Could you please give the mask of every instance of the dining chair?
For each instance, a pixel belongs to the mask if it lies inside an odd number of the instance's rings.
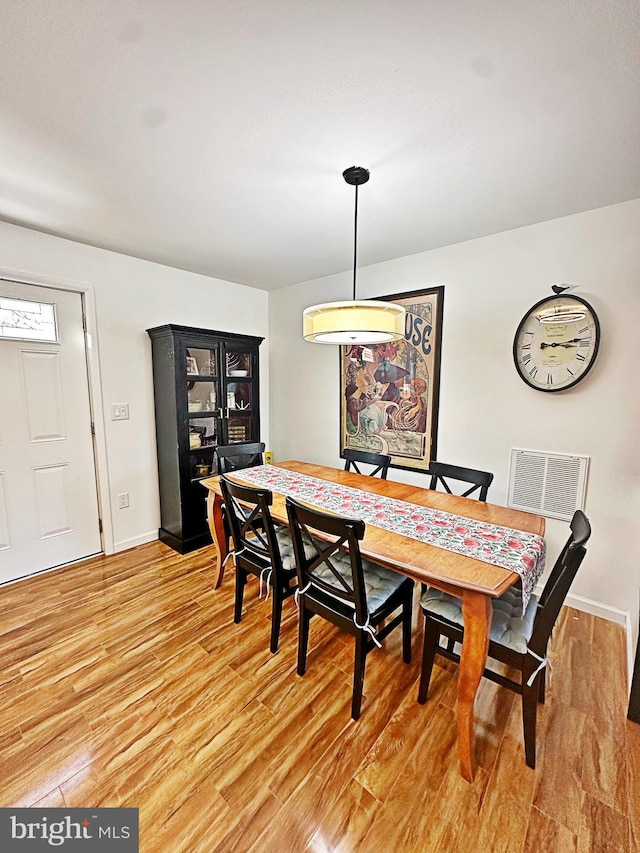
[[[358,463],[372,466],[374,469],[368,472],[368,476],[376,476],[378,473],[382,479],[387,479],[388,469],[391,462],[391,456],[387,455],[349,449],[345,449],[342,455],[345,460],[344,470],[349,471],[352,467],[355,472],[360,474],[367,473],[359,469]]]
[[[262,488],[254,488],[236,483],[222,475],[220,479],[220,485],[234,546],[232,552],[235,565],[235,592],[234,623],[240,623],[242,616],[244,589],[251,574],[259,578],[259,595],[264,584],[266,592],[272,592],[272,619],[270,649],[273,654],[278,648],[283,601],[296,591],[296,571],[291,538],[286,528],[275,526],[269,509],[273,501],[272,491]]]
[[[252,467],[263,464],[263,456],[265,449],[265,443],[238,443],[227,445],[220,445],[216,447],[216,453],[218,460],[218,472],[221,474],[226,474],[236,470]]]
[[[349,518],[310,508],[288,497],[286,501],[298,580],[299,629],[297,673],[305,674],[310,619],[317,614],[355,637],[355,656],[351,716],[356,721],[360,715],[367,654],[375,647],[382,648],[382,640],[395,628],[402,625],[403,662],[411,663],[411,629],[413,580],[363,559],[361,555],[359,543],[364,536],[365,524],[362,520]],[[393,619],[388,618],[399,608],[400,612]]]
[[[558,615],[574,578],[586,552],[586,544],[591,534],[590,524],[585,514],[579,510],[574,513],[570,526],[571,533],[554,566],[539,598],[531,596],[523,615],[521,590],[512,587],[499,598],[492,600],[493,612],[488,653],[489,658],[520,670],[520,681],[515,681],[488,668],[484,670],[484,677],[521,694],[526,764],[535,769],[537,704],[544,701],[544,676],[547,660],[547,646]],[[459,663],[460,655],[440,645],[439,636],[444,635],[453,641],[462,643],[464,635],[461,601],[451,595],[430,588],[422,595],[421,604],[425,616],[423,656],[418,699],[420,703],[426,703],[435,653]]]
[[[263,456],[265,449],[265,443],[237,443],[229,445],[218,445],[215,450],[218,460],[218,473],[225,474],[250,467],[254,467],[263,464]],[[222,520],[227,552],[229,549],[231,530],[227,517],[226,505],[223,505]]]
[[[455,481],[471,485],[467,490],[461,492],[461,496],[466,497],[473,496],[482,501],[486,501],[488,490],[494,478],[493,473],[478,470],[440,462],[432,460],[426,473],[431,476],[430,489],[436,490],[440,484],[448,494],[454,494],[449,481]]]
[[[448,494],[454,494],[450,481],[456,481],[470,486],[465,491],[463,486],[457,488],[456,493],[463,497],[474,497],[481,501],[486,502],[488,489],[492,482],[494,477],[493,473],[478,470],[440,462],[434,460],[430,464],[426,473],[431,475],[430,490],[437,490],[440,484]],[[454,651],[454,641],[450,639],[448,645],[448,651]],[[423,596],[427,589],[427,585],[423,583],[421,589]]]

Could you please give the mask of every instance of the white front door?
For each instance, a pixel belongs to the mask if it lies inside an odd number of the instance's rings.
[[[0,280],[0,297],[53,305],[57,324],[57,342],[19,340],[10,336],[18,333],[14,327],[0,335],[0,583],[102,552],[100,530],[81,294]],[[18,316],[0,313],[9,327],[16,323]],[[0,306],[20,307],[19,303],[0,302]],[[26,337],[30,332],[19,332]]]

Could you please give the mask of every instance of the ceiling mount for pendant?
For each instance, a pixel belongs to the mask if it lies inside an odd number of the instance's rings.
[[[310,342],[348,345],[384,343],[404,338],[405,307],[379,300],[356,300],[357,244],[358,188],[370,179],[370,171],[360,166],[353,166],[344,170],[343,177],[346,183],[355,187],[354,237],[353,286],[353,300],[315,305],[308,308],[303,312],[303,337]]]
[[[350,185],[359,186],[367,182],[370,177],[370,172],[365,167],[353,166],[344,170],[342,174],[345,181]]]

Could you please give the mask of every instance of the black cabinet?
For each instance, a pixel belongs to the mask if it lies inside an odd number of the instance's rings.
[[[206,516],[206,490],[199,481],[217,473],[215,451],[216,445],[260,440],[259,383],[259,346],[263,338],[181,326],[170,324],[147,330],[152,342],[153,373],[161,514],[160,539],[182,554],[211,543]]]

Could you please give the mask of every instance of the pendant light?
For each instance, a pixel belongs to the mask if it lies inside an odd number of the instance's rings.
[[[345,182],[355,187],[353,294],[353,301],[343,301],[313,305],[303,311],[303,338],[309,342],[348,345],[384,343],[404,338],[405,324],[405,308],[390,302],[373,300],[356,300],[357,241],[358,187],[369,180],[370,175],[368,169],[354,165],[343,172]]]

